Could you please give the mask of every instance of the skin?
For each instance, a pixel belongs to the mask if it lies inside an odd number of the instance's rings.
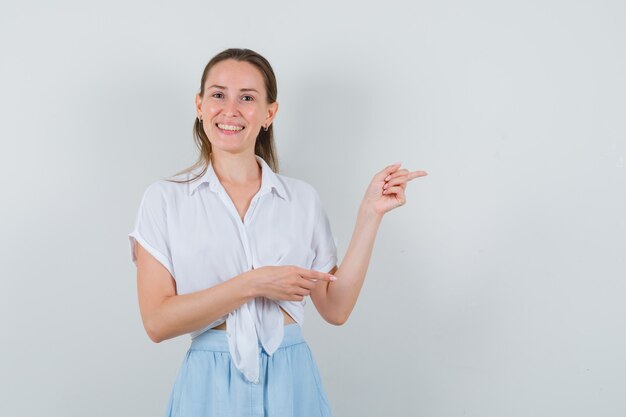
[[[187,294],[177,295],[175,281],[166,268],[150,255],[139,243],[136,247],[138,295],[141,315],[147,334],[155,343],[200,329],[254,298],[262,296],[275,300],[302,301],[305,296],[310,296],[317,310],[326,321],[335,325],[344,325],[353,310],[364,281],[378,229],[384,214],[406,203],[405,191],[408,181],[428,174],[424,171],[409,171],[397,163],[387,166],[375,174],[365,192],[358,211],[352,238],[341,264],[328,271],[315,271],[293,266],[267,266],[247,271],[213,287]],[[254,155],[255,140],[260,129],[272,123],[278,110],[278,102],[268,104],[262,75],[254,66],[246,62],[227,60],[215,65],[208,74],[203,96],[195,95],[195,107],[212,146],[212,163],[217,176],[243,218],[253,197],[261,186],[261,170]],[[217,123],[244,126],[243,130],[234,135],[222,131],[217,127]],[[283,310],[287,323],[293,321]]]
[[[385,213],[406,203],[405,191],[408,181],[428,174],[424,171],[410,171],[406,169],[400,169],[401,163],[387,166],[375,174],[367,188],[359,208],[351,240],[345,255],[340,265],[330,270],[338,279],[333,282],[323,281],[311,291],[310,296],[321,315],[328,322],[337,325],[342,325],[347,321],[355,305],[364,281],[379,226]]]

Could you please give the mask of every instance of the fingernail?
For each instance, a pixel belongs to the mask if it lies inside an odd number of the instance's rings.
[[[334,275],[330,275],[330,280],[332,281],[336,281],[337,279]]]
[[[391,179],[391,175],[388,175],[385,179],[385,181],[389,181]]]

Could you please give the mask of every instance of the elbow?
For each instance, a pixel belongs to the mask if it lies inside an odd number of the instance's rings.
[[[161,330],[153,321],[144,322],[144,327],[147,334],[151,341],[155,343],[159,343],[167,339],[163,334]]]
[[[349,316],[347,315],[335,315],[337,316],[327,318],[327,322],[333,325],[337,326],[341,326],[346,323],[347,320]]]
[[[151,341],[155,343],[159,343],[166,339],[163,338],[161,337],[160,336],[153,333],[148,332],[148,335]]]
[[[335,326],[341,326],[345,324],[352,313],[352,309],[346,309],[334,308],[331,310],[326,310],[323,316],[326,321],[331,324]]]

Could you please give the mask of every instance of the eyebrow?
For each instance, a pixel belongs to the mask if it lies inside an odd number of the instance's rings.
[[[208,87],[207,88],[207,89],[214,88],[214,87],[217,88],[227,90],[227,87],[218,85],[212,85]],[[249,91],[253,91],[257,93],[259,93],[256,89],[252,88],[243,88],[239,91],[245,92]]]

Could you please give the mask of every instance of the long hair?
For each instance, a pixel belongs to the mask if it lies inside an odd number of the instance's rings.
[[[222,61],[229,59],[248,62],[256,67],[261,73],[263,77],[266,91],[267,103],[271,104],[277,100],[277,84],[274,72],[269,62],[261,55],[249,49],[229,48],[217,54],[207,63],[202,74],[199,92],[199,96],[203,97],[205,83],[209,72],[213,66]],[[191,166],[175,174],[174,176],[190,172],[199,167],[203,167],[200,173],[194,177],[186,180],[176,180],[170,179],[167,181],[182,183],[191,182],[205,174],[209,164],[212,148],[201,121],[196,117],[193,128],[193,135],[200,154],[197,161]],[[272,122],[267,131],[260,129],[255,144],[255,154],[263,158],[274,172],[278,172],[278,162],[274,142]]]

